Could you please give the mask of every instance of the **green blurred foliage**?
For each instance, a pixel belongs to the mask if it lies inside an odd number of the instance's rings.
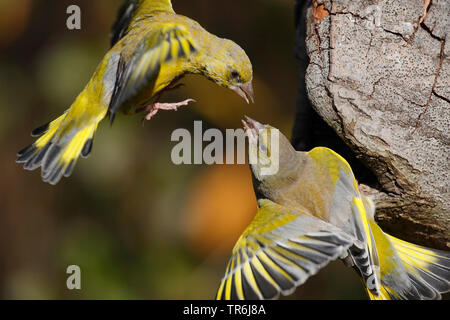
[[[293,19],[293,0],[244,0],[237,2],[201,0],[173,1],[176,11],[195,19],[212,32],[234,40],[246,50],[254,65],[256,104],[247,106],[235,94],[198,77],[186,78],[186,87],[165,97],[169,101],[191,97],[199,102],[177,112],[162,112],[143,127],[140,116],[118,117],[113,127],[104,121],[97,132],[92,158],[79,161],[72,177],[63,180],[55,187],[42,183],[38,171],[27,172],[14,162],[17,151],[32,142],[29,133],[32,129],[56,117],[67,109],[86,83],[108,47],[110,28],[121,1],[103,0],[54,1],[34,0],[0,0],[0,159],[2,174],[0,181],[0,298],[15,299],[213,299],[233,244],[255,212],[256,207],[248,166],[175,166],[169,158],[174,143],[170,141],[171,132],[179,127],[193,131],[193,120],[203,120],[205,128],[212,127],[223,129],[240,127],[240,119],[245,114],[278,127],[289,136],[293,123],[296,97],[297,65],[293,55],[294,32]],[[357,276],[340,263],[334,263],[310,280],[287,299],[359,299],[365,297]],[[66,27],[66,8],[75,2],[82,9],[82,30],[70,32]],[[66,267],[72,264],[80,265],[82,272],[82,291],[69,291],[66,287]],[[222,218],[228,214],[233,217],[225,228]],[[235,198],[235,190],[241,190],[245,197]]]

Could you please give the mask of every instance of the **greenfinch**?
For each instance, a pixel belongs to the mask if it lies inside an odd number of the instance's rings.
[[[160,110],[174,110],[194,100],[190,99],[177,103],[159,103],[162,93],[180,87],[176,84],[185,74],[200,74],[221,86],[233,90],[248,102],[254,100],[252,82],[253,74],[251,62],[243,49],[232,41],[220,38],[208,32],[192,19],[175,13],[170,0],[128,0],[123,5],[112,31],[112,47],[103,58],[91,79],[69,109],[56,119],[34,130],[31,135],[38,138],[34,143],[18,153],[17,163],[24,163],[24,169],[33,170],[41,167],[41,174],[44,181],[54,185],[64,176],[69,177],[79,156],[86,157],[91,153],[94,135],[100,122],[109,112],[111,123],[119,109],[128,115],[143,111],[147,112],[145,119],[149,120]]]
[[[275,149],[273,141],[268,138],[275,129],[248,118],[243,123],[250,143],[249,153],[259,152],[258,161],[251,162],[254,189],[258,200],[256,217],[237,241],[217,293],[217,299],[271,299],[290,294],[332,260],[342,259],[346,265],[353,267],[360,276],[371,299],[440,299],[440,294],[450,291],[450,252],[434,250],[400,240],[383,232],[374,219],[375,206],[371,199],[361,194],[352,171],[346,160],[330,149],[321,147],[315,148],[308,152],[297,152],[284,135],[280,134]],[[265,165],[278,161],[278,171],[271,174],[263,174]]]

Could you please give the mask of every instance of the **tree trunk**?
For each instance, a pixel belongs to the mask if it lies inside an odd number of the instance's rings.
[[[373,195],[377,206],[376,218],[385,231],[411,242],[448,250],[450,246],[450,72],[450,41],[445,41],[450,32],[450,1],[446,0],[333,0],[298,1],[296,10],[297,32],[296,54],[301,63],[296,122],[293,133],[293,145],[301,151],[320,144],[334,149],[348,159],[359,181],[371,187],[363,186],[362,190]]]

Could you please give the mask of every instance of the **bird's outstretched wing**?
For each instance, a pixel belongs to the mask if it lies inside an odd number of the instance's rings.
[[[258,204],[258,211],[256,217],[240,238],[236,244],[217,293],[217,299],[272,299],[277,298],[279,294],[288,295],[328,263],[344,255],[355,239],[332,225],[305,212],[300,212],[291,210],[266,199],[259,199]]]
[[[327,174],[331,177],[333,196],[329,212],[329,222],[355,237],[359,241],[350,250],[353,262],[360,271],[362,277],[368,288],[375,294],[379,293],[380,282],[379,275],[379,259],[375,242],[369,222],[373,218],[374,208],[369,199],[360,194],[358,185],[350,166],[346,160],[330,149],[322,147],[312,149],[308,154],[321,168],[327,168]]]
[[[161,69],[162,64],[169,63],[176,60],[186,58],[197,51],[194,42],[186,28],[180,25],[168,23],[161,23],[153,28],[138,45],[131,59],[120,58],[115,86],[109,108],[112,122],[115,114],[120,107],[131,98],[138,94],[142,89],[147,88],[155,81]]]
[[[115,45],[125,35],[130,24],[136,14],[140,8],[144,6],[148,8],[148,11],[155,10],[173,12],[172,5],[170,0],[125,0],[119,11],[117,18],[112,28],[111,33],[111,47]]]

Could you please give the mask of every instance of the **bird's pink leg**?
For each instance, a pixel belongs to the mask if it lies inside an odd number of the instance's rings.
[[[149,112],[145,117],[144,119],[147,120],[151,120],[151,118],[155,116],[159,110],[177,111],[179,107],[183,106],[187,106],[190,102],[196,102],[196,101],[192,99],[188,99],[181,102],[175,103],[161,103],[157,102],[152,104],[148,106],[145,110]]]

